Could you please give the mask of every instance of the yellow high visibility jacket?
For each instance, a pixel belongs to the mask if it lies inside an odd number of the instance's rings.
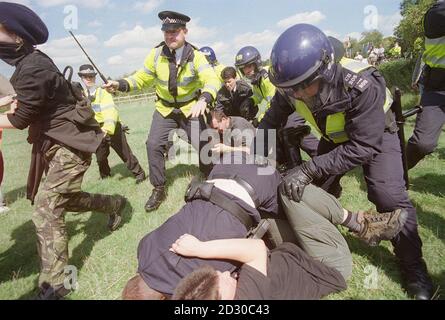
[[[298,101],[295,106],[296,111],[307,121],[326,139],[339,144],[349,141],[349,138],[345,130],[346,121],[344,112],[336,113],[328,116],[326,122],[326,131],[325,133],[320,129],[311,112],[304,102]],[[358,74],[372,67],[371,65],[354,60],[352,59],[344,58],[339,62],[343,67],[354,72],[354,73]],[[386,89],[386,99],[383,108],[386,114],[390,109],[393,101],[391,93],[389,89]]]
[[[114,135],[116,127],[116,125],[119,121],[119,114],[117,109],[114,103],[112,95],[105,90],[101,88],[97,88],[94,99],[92,102],[92,108],[95,113],[95,119],[101,126],[109,135]]]
[[[423,57],[425,63],[432,68],[445,68],[445,37],[441,37],[436,39],[432,39],[426,38],[425,41],[425,51]]]
[[[226,66],[221,64],[217,64],[216,66],[213,66],[213,68],[217,76],[221,83],[221,85],[219,89],[224,85],[224,80],[223,80],[221,75],[223,70],[227,67]]]
[[[264,117],[266,111],[270,108],[270,104],[276,92],[276,88],[271,82],[268,75],[268,68],[265,68],[266,72],[262,76],[258,84],[252,84],[253,94],[253,99],[256,105],[258,105],[264,101],[266,101],[266,108],[264,113],[259,116],[258,120],[261,121]]]
[[[154,85],[158,99],[156,106],[158,112],[165,117],[173,111],[175,107],[179,107],[187,118],[191,113],[191,109],[198,99],[203,93],[208,93],[214,100],[220,87],[220,82],[214,70],[208,62],[204,54],[186,42],[184,49],[184,53],[187,57],[186,61],[182,61],[178,69],[177,84],[178,94],[175,98],[169,91],[169,64],[168,57],[163,53],[164,45],[161,45],[151,50],[144,63],[144,67],[133,75],[125,79],[129,83],[130,90],[139,89]]]

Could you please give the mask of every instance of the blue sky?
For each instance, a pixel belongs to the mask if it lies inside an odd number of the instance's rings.
[[[259,0],[255,1],[239,0],[151,0],[129,1],[105,0],[21,0],[13,1],[27,5],[37,12],[47,25],[50,32],[50,40],[39,48],[53,58],[61,70],[67,65],[71,65],[77,69],[79,65],[87,62],[68,34],[67,28],[71,28],[105,74],[115,78],[140,68],[149,50],[160,42],[163,38],[157,13],[163,10],[171,10],[185,13],[192,18],[189,28],[188,41],[198,46],[211,46],[216,52],[218,59],[226,65],[232,65],[237,51],[242,47],[248,45],[256,46],[262,54],[263,58],[267,58],[275,41],[282,32],[295,23],[302,22],[315,24],[328,34],[343,40],[349,35],[358,38],[361,32],[377,28],[386,35],[391,35],[394,27],[400,22],[399,0],[314,0],[310,1],[292,0]],[[13,69],[0,60],[0,73],[7,76],[12,75]]]

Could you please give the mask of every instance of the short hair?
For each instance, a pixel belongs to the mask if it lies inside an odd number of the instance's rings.
[[[236,79],[237,75],[236,73],[236,69],[233,67],[227,67],[223,69],[221,73],[221,77],[223,80],[232,79]]]
[[[122,299],[125,300],[166,300],[167,298],[166,296],[150,288],[146,283],[142,277],[139,274],[129,280],[122,293]]]
[[[228,118],[228,117],[223,110],[214,110],[212,111],[211,112],[211,117],[219,122],[221,122],[223,118]]]
[[[181,280],[176,288],[172,298],[172,300],[221,300],[221,296],[219,290],[219,277],[215,269],[209,266],[206,266],[196,270]]]

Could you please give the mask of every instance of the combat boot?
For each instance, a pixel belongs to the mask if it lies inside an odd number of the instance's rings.
[[[434,299],[434,286],[432,281],[428,273],[427,267],[425,262],[422,258],[413,263],[409,264],[400,263],[401,274],[403,279],[403,283],[406,290],[409,295],[417,300],[430,300]]]
[[[388,213],[381,213],[361,212],[358,213],[357,221],[362,225],[360,233],[355,233],[358,237],[370,246],[378,246],[382,240],[392,240],[402,229],[408,217],[408,212],[404,209],[399,209]]]
[[[142,172],[138,174],[135,177],[137,186],[138,185],[142,183],[146,180],[146,175],[144,171],[142,171]]]
[[[109,214],[108,224],[108,229],[112,232],[118,229],[122,221],[122,212],[125,207],[127,203],[127,199],[125,197],[118,195],[114,195],[112,196],[108,196],[110,197],[108,205],[105,206],[104,211],[105,213]]]
[[[151,212],[157,210],[163,201],[166,199],[167,195],[165,191],[165,187],[161,186],[163,187],[156,187],[154,188],[150,197],[145,206],[146,213]]]
[[[39,291],[37,295],[33,300],[61,300],[72,292],[73,291],[67,289],[62,285],[54,287],[53,287],[46,283],[44,283],[39,289]]]

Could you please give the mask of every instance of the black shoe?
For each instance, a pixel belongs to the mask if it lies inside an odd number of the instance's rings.
[[[146,176],[144,171],[142,171],[142,172],[135,176],[137,186],[138,185],[142,183],[146,180]]]
[[[39,289],[39,291],[37,295],[34,299],[35,300],[61,300],[66,296],[73,292],[72,291],[67,289],[62,285],[61,286],[51,287],[51,286],[47,284],[43,284]]]
[[[122,212],[125,207],[127,203],[127,199],[125,197],[118,195],[116,195],[114,201],[114,208],[110,214],[108,222],[108,227],[111,232],[112,232],[118,229],[122,221]]]
[[[162,202],[166,199],[167,194],[166,196],[165,188],[163,187],[156,187],[155,190],[154,188],[150,197],[145,206],[145,208],[146,212],[150,212],[158,209]]]
[[[403,264],[400,265],[402,277],[403,279],[405,288],[409,295],[413,297],[417,300],[432,300],[434,296],[434,286],[428,272],[426,264],[423,259],[409,265]]]

